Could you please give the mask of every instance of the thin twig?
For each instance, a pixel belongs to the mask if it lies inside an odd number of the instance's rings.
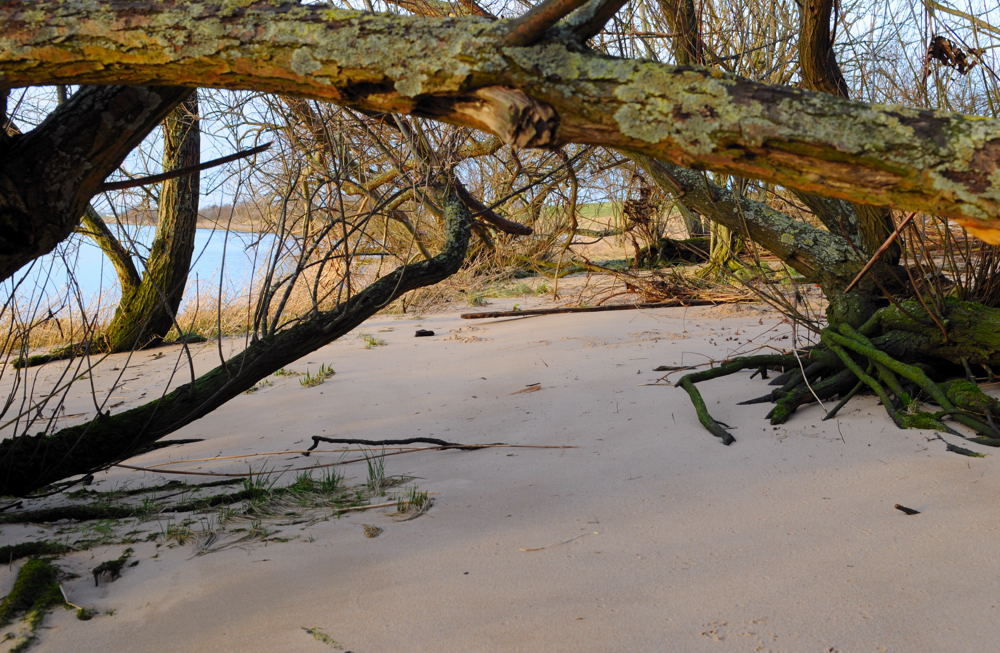
[[[846,293],[850,291],[867,273],[871,269],[881,256],[892,244],[899,236],[902,230],[912,221],[917,212],[912,212],[905,218],[887,238],[852,281],[847,286],[844,291]]]
[[[127,189],[140,186],[148,185],[183,176],[240,159],[255,155],[268,150],[273,143],[269,142],[259,146],[195,165],[182,168],[150,176],[115,182],[109,182],[102,185],[98,191],[102,192]]]

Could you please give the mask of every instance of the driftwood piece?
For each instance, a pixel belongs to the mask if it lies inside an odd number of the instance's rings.
[[[662,302],[630,304],[621,304],[586,307],[579,306],[575,307],[561,307],[542,309],[533,309],[510,311],[498,311],[467,313],[459,315],[463,319],[476,319],[510,317],[518,317],[553,314],[594,312],[628,310],[662,308],[667,307],[690,306],[717,305],[721,303],[731,304],[731,301],[721,302],[705,299],[677,299]]]
[[[301,454],[307,457],[310,452],[317,448],[320,442],[340,444],[355,444],[372,447],[402,445],[422,443],[436,445],[444,449],[476,450],[498,445],[503,443],[496,443],[479,445],[455,443],[435,438],[427,438],[421,437],[401,439],[373,440],[350,438],[332,438],[314,435],[312,445]]]

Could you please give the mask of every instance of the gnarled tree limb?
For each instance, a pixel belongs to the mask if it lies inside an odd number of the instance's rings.
[[[0,4],[0,84],[7,86],[53,83],[134,83],[245,88],[298,94],[371,110],[414,114],[478,128],[482,124],[455,110],[457,104],[469,101],[477,89],[497,85],[519,89],[536,101],[551,106],[560,119],[554,143],[579,142],[626,148],[688,167],[702,167],[868,204],[888,205],[953,217],[988,239],[1000,243],[996,216],[1000,214],[1000,122],[946,113],[865,104],[796,89],[773,87],[702,69],[616,59],[582,51],[578,43],[542,42],[530,47],[504,46],[505,24],[468,16],[444,19],[361,14],[312,5],[204,2],[194,5],[171,0],[141,6],[121,0],[20,0]]]

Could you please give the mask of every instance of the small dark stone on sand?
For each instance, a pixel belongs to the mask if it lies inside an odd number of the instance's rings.
[[[421,337],[434,336],[435,332],[433,330],[419,329],[415,331],[415,337]]]

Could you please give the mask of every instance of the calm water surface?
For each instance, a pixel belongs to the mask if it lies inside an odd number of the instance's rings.
[[[75,234],[54,251],[26,266],[0,287],[0,297],[4,302],[14,296],[21,312],[36,310],[41,313],[84,307],[90,312],[114,307],[121,293],[114,268],[97,245],[85,236]],[[198,229],[184,302],[191,301],[198,293],[203,298],[216,296],[220,290],[224,298],[244,295],[250,287],[257,272],[264,269],[277,243],[275,236],[214,229]],[[138,255],[133,257],[141,275],[155,229],[150,226],[113,227],[126,246]]]

